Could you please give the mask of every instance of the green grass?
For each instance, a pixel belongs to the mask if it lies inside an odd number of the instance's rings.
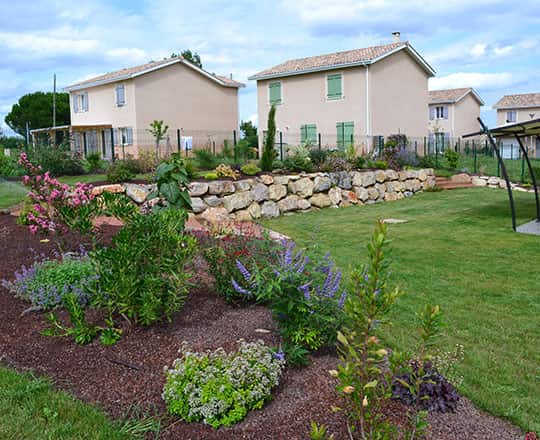
[[[26,190],[21,184],[14,182],[4,181],[0,180],[0,209],[8,208],[21,202],[24,198],[26,194]]]
[[[512,182],[520,182],[529,180],[529,174],[526,162],[523,165],[523,180],[522,177],[522,160],[520,159],[515,160],[505,159],[504,163],[508,173],[509,177]],[[498,169],[496,158],[482,154],[477,154],[477,168],[476,172],[492,176],[502,175]],[[466,169],[473,174],[474,170],[474,157],[461,155],[458,165],[458,169]],[[536,159],[530,159],[533,168],[540,168],[540,160]]]
[[[97,439],[110,440],[132,438],[123,432],[119,423],[110,421],[102,412],[91,406],[83,404],[65,393],[54,390],[48,381],[26,374],[22,375],[8,369],[0,367],[0,438],[8,440],[29,439]]]
[[[389,225],[393,277],[405,293],[393,312],[394,326],[387,335],[390,345],[408,349],[413,347],[416,325],[413,318],[421,305],[427,302],[441,305],[447,322],[445,348],[450,349],[459,343],[465,346],[465,359],[458,367],[465,380],[459,390],[493,415],[506,417],[524,429],[540,431],[540,273],[540,237],[513,233],[506,191],[487,189],[469,189],[420,194],[410,199],[389,203],[292,215],[263,222],[269,227],[292,237],[304,246],[317,242],[325,250],[329,250],[339,266],[346,268],[365,261],[367,242],[378,218],[407,219],[408,223]],[[534,218],[534,198],[529,193],[515,193],[519,224]]]

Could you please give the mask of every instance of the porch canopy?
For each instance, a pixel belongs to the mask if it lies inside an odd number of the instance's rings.
[[[527,121],[511,123],[489,129],[479,116],[477,119],[481,127],[481,131],[464,135],[464,138],[472,137],[480,135],[486,135],[491,145],[497,156],[502,174],[505,180],[509,198],[512,215],[512,226],[514,231],[533,234],[540,235],[540,203],[538,191],[538,187],[535,174],[528,156],[527,148],[524,147],[523,138],[534,136],[540,136],[540,118],[532,119]],[[531,179],[535,195],[536,211],[536,219],[517,228],[516,223],[515,207],[512,192],[512,188],[504,162],[501,153],[497,147],[494,139],[503,137],[513,137],[517,140],[522,154],[527,164]]]

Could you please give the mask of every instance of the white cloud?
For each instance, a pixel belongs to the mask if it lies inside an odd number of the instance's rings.
[[[254,126],[258,126],[258,114],[256,113],[252,114],[246,119],[249,121],[251,121]]]
[[[12,50],[34,55],[40,57],[44,57],[62,55],[75,55],[88,54],[97,50],[99,44],[97,40],[93,39],[79,39],[55,38],[50,36],[24,33],[6,32],[0,32],[0,47],[3,46],[8,50]]]
[[[506,56],[510,54],[514,51],[514,46],[512,45],[506,45],[508,46],[494,47],[493,50],[493,54],[496,56],[500,57],[502,56]]]
[[[509,72],[489,73],[473,72],[469,73],[459,72],[443,76],[430,79],[429,84],[430,90],[434,90],[452,88],[467,87],[482,88],[487,90],[510,86],[519,82],[519,78]]]
[[[473,45],[469,52],[472,57],[477,58],[478,58],[482,56],[486,53],[487,44],[483,43],[477,43]]]
[[[106,50],[105,53],[108,57],[114,58],[118,58],[122,62],[118,63],[123,65],[127,63],[141,63],[149,60],[151,58],[146,51],[138,48],[130,48],[120,47]]]

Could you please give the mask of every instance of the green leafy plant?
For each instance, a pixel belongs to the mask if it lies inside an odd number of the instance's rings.
[[[43,172],[49,172],[52,176],[73,175],[80,175],[85,173],[83,162],[79,154],[72,152],[68,140],[55,146],[43,145],[39,145],[34,149],[27,152],[30,161],[36,165],[41,166]]]
[[[312,163],[316,167],[320,166],[325,161],[328,156],[328,151],[314,148],[309,151],[309,155]]]
[[[460,157],[459,153],[458,153],[451,148],[447,148],[444,153],[444,157],[446,160],[450,169],[457,169]]]
[[[199,149],[193,151],[195,158],[195,162],[198,168],[202,170],[207,170],[214,169],[218,164],[218,159],[211,151],[203,149]]]
[[[310,428],[310,439],[313,440],[334,440],[334,437],[335,438],[333,434],[329,434],[328,435],[326,426],[324,424],[318,425],[316,422],[312,421],[310,423],[311,430]]]
[[[188,173],[185,168],[184,163],[179,153],[174,153],[169,160],[164,161],[160,163],[156,170],[156,181],[157,187],[156,191],[149,195],[148,199],[159,197],[166,198],[167,204],[163,206],[157,202],[153,207],[154,211],[160,210],[164,208],[171,209],[191,209],[191,200],[187,188],[189,182]]]
[[[250,410],[262,408],[265,402],[271,399],[271,390],[278,385],[285,363],[283,353],[275,353],[261,341],[249,343],[239,340],[240,346],[237,352],[227,353],[221,348],[211,352],[202,353],[192,352],[185,343],[181,348],[182,357],[174,361],[172,368],[166,370],[167,378],[163,393],[163,397],[171,414],[177,415],[187,422],[201,421],[215,428],[232,425],[244,419]]]
[[[267,172],[272,170],[272,164],[276,158],[277,154],[275,150],[275,136],[276,132],[275,117],[276,108],[273,104],[268,115],[268,120],[266,136],[264,142],[262,154],[260,164],[262,170]]]
[[[260,172],[261,172],[261,169],[254,163],[248,163],[244,165],[240,168],[240,169],[243,174],[253,176],[251,175],[255,175]]]
[[[107,171],[107,179],[114,183],[122,183],[130,180],[134,178],[135,174],[129,164],[124,161],[118,160],[109,164]]]
[[[303,146],[297,146],[295,147],[290,147],[286,158],[283,162],[284,168],[291,171],[300,172],[308,172],[312,171],[313,167],[309,153],[309,149]]]
[[[216,172],[213,171],[206,173],[204,176],[205,179],[210,180],[214,180],[218,179],[218,176]]]
[[[352,165],[345,159],[336,155],[329,155],[323,163],[319,167],[320,170],[324,172],[328,172],[347,171],[352,169]]]
[[[97,172],[103,168],[103,161],[102,161],[99,153],[95,152],[91,153],[86,156],[86,161],[88,172],[93,173]]]
[[[119,315],[138,324],[147,325],[163,319],[168,320],[173,313],[181,308],[188,291],[190,273],[184,269],[195,252],[195,238],[184,234],[184,225],[187,214],[182,210],[161,210],[148,215],[138,215],[115,236],[110,247],[94,250],[91,255],[96,267],[96,273],[100,276],[99,291],[94,294],[93,306],[107,309],[110,316]]]

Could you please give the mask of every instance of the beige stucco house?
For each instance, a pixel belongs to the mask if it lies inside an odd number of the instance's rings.
[[[147,129],[153,120],[163,120],[169,130],[161,148],[169,151],[177,151],[179,141],[182,146],[195,147],[199,144],[220,147],[225,139],[232,139],[234,130],[238,129],[239,120],[238,89],[244,85],[227,77],[211,74],[179,56],[120,70],[89,79],[66,87],[70,95],[71,128],[74,149],[87,153],[97,151],[107,158],[111,158],[111,144],[114,143],[116,157],[128,154],[137,155],[140,150],[154,150],[154,139]]]
[[[478,130],[478,123],[477,119],[480,115],[481,106],[485,105],[483,101],[475,90],[471,88],[458,88],[454,89],[436,90],[429,91],[428,122],[430,144],[434,142],[438,144],[444,143],[446,145],[457,140],[464,135]]]
[[[277,141],[281,137],[285,145],[298,145],[304,143],[318,144],[320,135],[321,146],[345,146],[353,142],[358,149],[370,152],[377,137],[400,133],[413,137],[425,137],[427,132],[426,112],[428,100],[428,78],[434,75],[434,70],[408,42],[395,41],[389,44],[286,61],[280,64],[257,73],[248,79],[257,80],[258,118],[261,145],[267,125],[267,116],[272,104],[276,106]]]
[[[497,113],[497,126],[522,122],[540,118],[540,93],[528,93],[524,94],[504,95],[493,107]],[[502,154],[504,158],[516,158],[520,157],[519,144],[515,138],[501,138],[500,141],[502,145]],[[524,143],[528,150],[528,154],[532,157],[540,159],[540,137],[527,137]]]

